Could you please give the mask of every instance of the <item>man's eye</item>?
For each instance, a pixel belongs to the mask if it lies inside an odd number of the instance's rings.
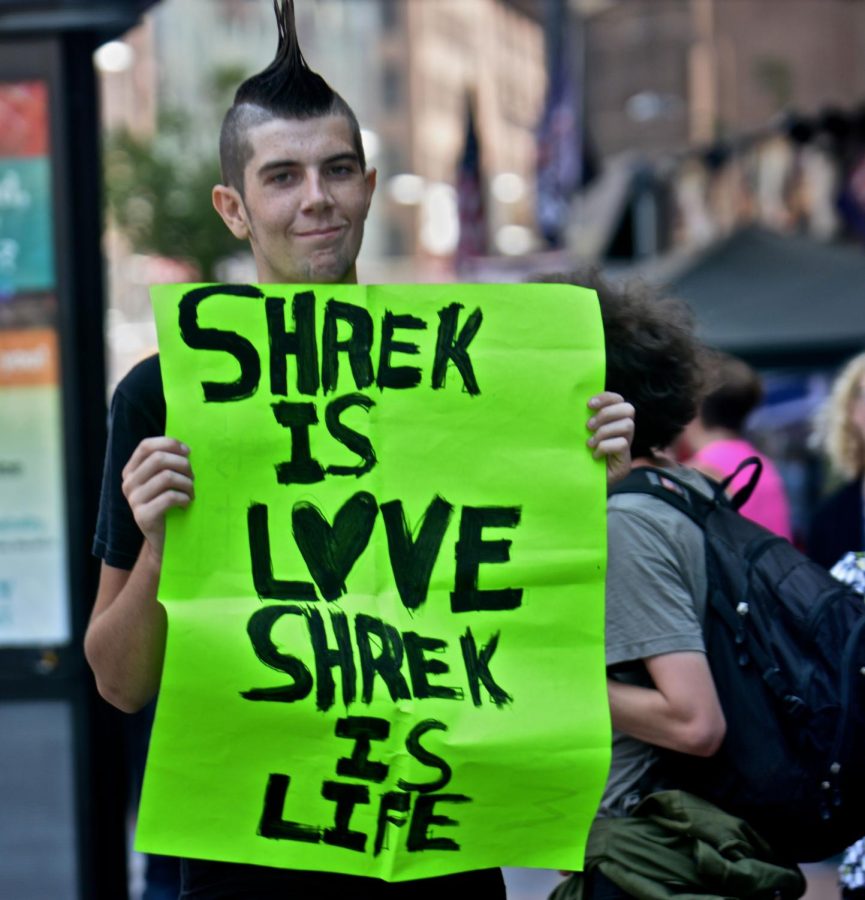
[[[292,179],[292,173],[285,171],[278,171],[271,174],[269,179],[270,183],[279,185],[287,183]]]
[[[330,167],[328,171],[332,175],[338,177],[343,177],[353,175],[355,170],[354,167],[349,164],[338,164]]]

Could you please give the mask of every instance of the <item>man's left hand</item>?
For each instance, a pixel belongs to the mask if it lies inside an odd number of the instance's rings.
[[[593,413],[586,426],[592,433],[587,442],[595,459],[606,458],[608,486],[614,484],[627,475],[631,468],[631,456],[630,449],[634,434],[634,424],[635,408],[619,394],[612,392],[603,392],[589,399],[588,404]]]

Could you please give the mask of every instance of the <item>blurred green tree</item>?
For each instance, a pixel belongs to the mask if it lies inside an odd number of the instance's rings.
[[[221,180],[216,144],[219,124],[215,117],[229,106],[233,90],[246,74],[236,66],[222,66],[209,75],[207,92],[211,101],[194,116],[178,109],[164,109],[159,113],[155,134],[143,136],[134,134],[125,128],[115,129],[106,135],[103,158],[106,201],[112,220],[129,241],[134,251],[182,259],[195,265],[205,279],[215,279],[215,266],[221,259],[239,252],[243,247],[230,233],[214,210],[210,200],[212,186]],[[209,136],[213,149],[201,150],[201,134]]]

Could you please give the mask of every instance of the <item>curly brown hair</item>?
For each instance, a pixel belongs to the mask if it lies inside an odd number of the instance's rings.
[[[635,430],[631,453],[634,457],[647,456],[670,445],[696,414],[703,390],[705,349],[694,333],[693,317],[688,307],[677,299],[660,296],[653,288],[642,282],[614,285],[604,279],[595,268],[566,274],[546,275],[536,279],[542,282],[568,283],[592,289],[597,293],[604,327],[606,356],[606,389],[620,394],[636,408]]]

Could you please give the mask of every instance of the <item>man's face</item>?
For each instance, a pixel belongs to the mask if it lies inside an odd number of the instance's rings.
[[[347,118],[338,114],[305,120],[275,119],[252,128],[247,137],[254,152],[244,171],[244,196],[238,200],[237,227],[225,219],[236,236],[249,238],[260,281],[264,283],[353,283],[357,280],[355,263],[362,241],[364,226],[375,184],[375,170],[362,171]]]

